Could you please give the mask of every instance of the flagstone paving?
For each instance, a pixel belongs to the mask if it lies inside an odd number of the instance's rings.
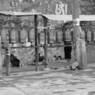
[[[90,66],[88,69],[77,71],[64,70],[46,73],[44,73],[37,75],[29,75],[14,77],[7,77],[7,78],[5,77],[0,79],[0,95],[7,95],[9,92],[9,95],[95,95],[95,66],[93,65],[94,66]]]

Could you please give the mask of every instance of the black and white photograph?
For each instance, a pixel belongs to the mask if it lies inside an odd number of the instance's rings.
[[[95,0],[0,0],[0,95],[95,95]]]

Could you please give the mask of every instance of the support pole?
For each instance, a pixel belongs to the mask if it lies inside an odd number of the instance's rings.
[[[1,34],[0,37],[0,76],[2,76],[2,64],[3,60],[2,55],[2,49],[1,38]]]
[[[38,70],[38,65],[39,57],[38,50],[39,52],[38,41],[38,29],[37,28],[38,24],[37,19],[37,15],[34,15],[34,20],[35,32],[35,59],[36,63],[35,61],[36,66],[35,70],[36,69],[37,72]]]
[[[6,76],[9,76],[10,74],[10,56],[9,49],[7,47],[5,50],[5,58],[6,70]]]
[[[5,52],[4,59],[5,69],[6,71],[5,72],[6,76],[9,76],[10,72],[10,53],[9,40],[6,35],[5,37],[4,44],[4,48]],[[7,33],[7,30],[5,28],[4,32]],[[9,18],[8,17],[8,19],[9,19]],[[2,30],[2,32],[3,32],[3,31]],[[8,31],[8,33],[9,33],[9,32]],[[3,40],[3,39],[2,38],[2,40]]]
[[[45,68],[47,68],[47,29],[45,28],[44,31],[45,41],[44,45],[44,49],[45,61],[44,66],[45,64]],[[47,18],[43,17],[44,21],[44,27],[46,27],[47,27]]]
[[[80,14],[80,4],[79,0],[72,0],[73,4],[73,9],[72,13],[73,11],[72,17],[73,15],[73,19],[74,25],[73,23],[74,31],[74,36],[75,50],[75,55],[76,59],[79,64],[80,68],[82,68],[82,69],[86,67],[87,65],[87,58],[86,49],[85,40],[81,39],[80,37],[80,33],[82,33],[82,30],[80,26],[79,16]],[[84,46],[83,44],[84,42]]]

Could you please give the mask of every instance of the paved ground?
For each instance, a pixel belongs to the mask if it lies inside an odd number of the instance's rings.
[[[84,70],[78,71],[63,70],[49,71],[45,71],[44,73],[40,72],[37,73],[33,72],[19,73],[18,75],[17,73],[13,74],[12,74],[8,77],[4,76],[3,78],[0,78],[0,95],[95,95],[95,65],[93,64],[89,66],[90,67]]]

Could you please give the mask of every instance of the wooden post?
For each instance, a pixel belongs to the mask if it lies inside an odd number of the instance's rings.
[[[75,49],[75,56],[77,61],[78,61],[80,68],[85,68],[87,65],[87,56],[86,51],[85,40],[81,40],[80,38],[80,34],[82,31],[81,27],[80,26],[79,16],[80,14],[80,5],[79,0],[72,0],[73,4],[73,9],[72,13],[73,11],[72,17],[73,15],[73,19],[74,25],[73,23],[74,31],[74,35]],[[84,46],[83,44],[84,42]]]
[[[9,36],[9,43],[11,43],[11,30],[9,28],[8,32]]]
[[[1,38],[1,34],[0,37],[0,76],[2,76],[2,60],[3,62],[2,55],[2,49]],[[1,31],[0,30],[0,32],[1,32]]]
[[[38,67],[39,55],[38,50],[39,52],[38,41],[38,29],[37,28],[38,24],[37,19],[37,15],[34,15],[34,20],[35,32],[35,58],[36,64],[35,62],[36,66],[36,71],[38,71]]]
[[[50,36],[49,27],[47,30],[47,43],[50,44]]]
[[[44,33],[45,39],[44,48],[44,52],[45,58],[45,62],[44,65],[45,63],[45,68],[47,68],[47,27],[46,29],[47,25],[47,18],[43,17],[44,23],[44,28],[45,26]]]
[[[10,56],[9,49],[7,47],[5,50],[5,58],[6,70],[6,76],[9,76],[10,72]]]
[[[9,31],[6,31],[6,29],[4,30],[6,36],[4,36],[5,38],[4,39],[6,39],[3,41],[3,37],[2,38],[1,40],[4,42],[4,50],[5,50],[5,54],[4,54],[4,60],[1,60],[4,61],[4,64],[5,64],[5,69],[6,71],[5,71],[6,75],[8,76],[10,72],[10,53],[9,53],[9,40],[6,34],[9,33]],[[1,36],[3,36],[3,34]],[[4,27],[5,28],[5,27]],[[8,28],[7,29],[8,29]],[[3,32],[3,31],[2,31]]]

